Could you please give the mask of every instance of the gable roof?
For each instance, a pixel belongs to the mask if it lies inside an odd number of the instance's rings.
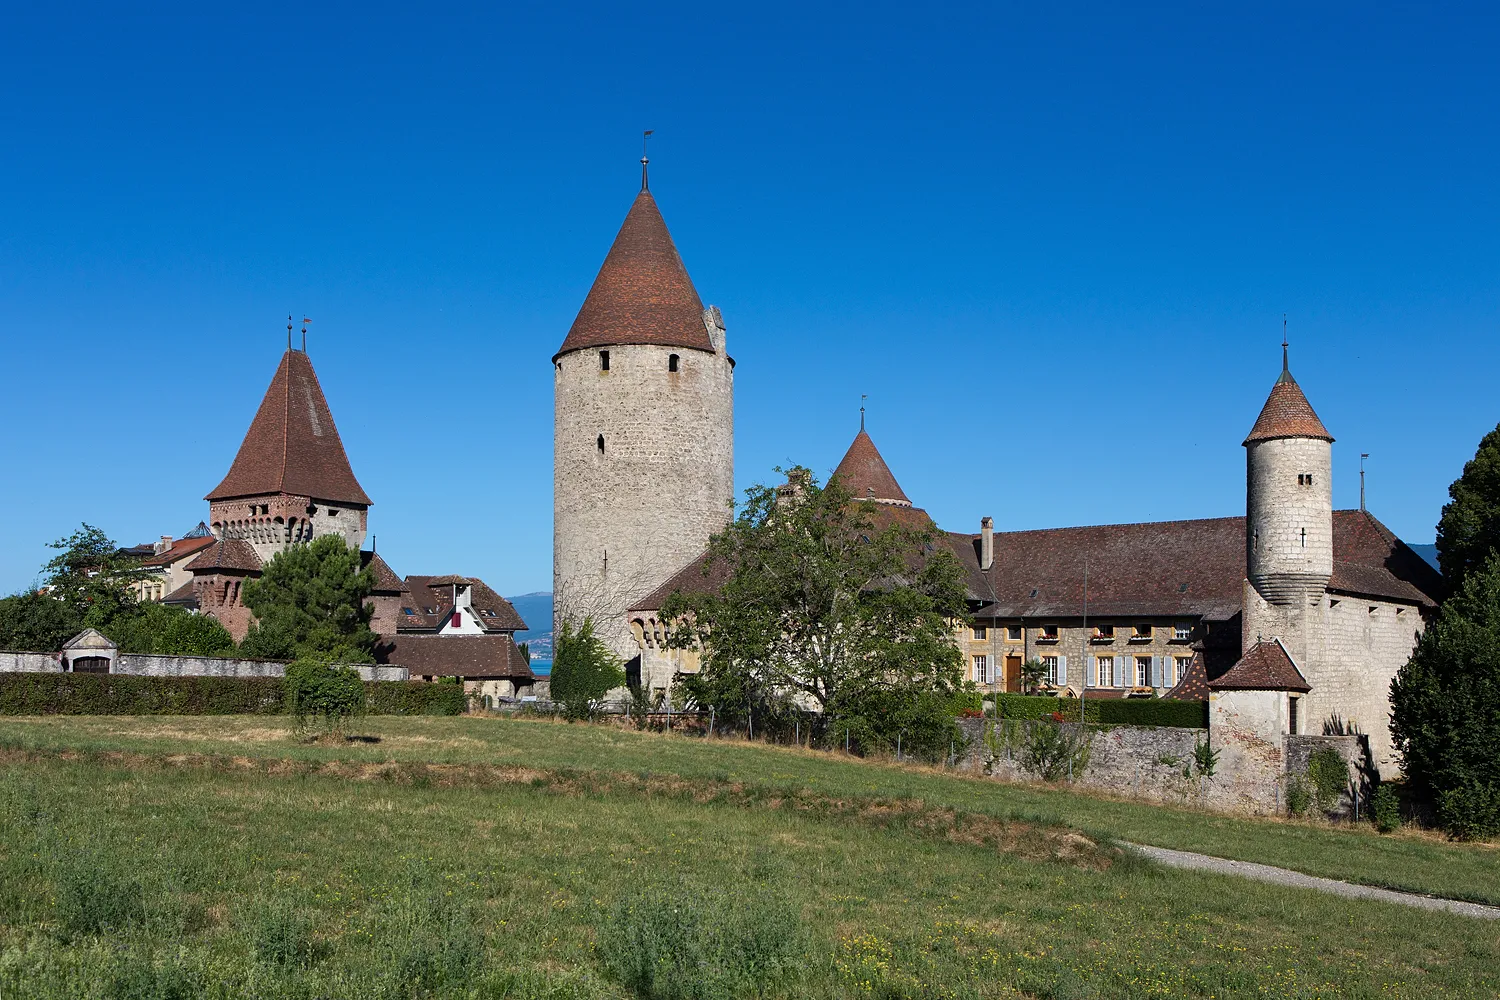
[[[118,644],[93,628],[85,628],[84,630],[67,641],[62,647],[64,651],[77,649],[88,650],[118,649]]]
[[[1289,371],[1284,367],[1244,444],[1276,438],[1299,437],[1316,438],[1332,442],[1333,438],[1327,431]]]
[[[669,232],[650,192],[643,189],[634,201],[567,336],[554,358],[584,348],[631,344],[671,346],[714,352],[714,347],[705,325],[703,304],[683,264]]]
[[[217,540],[211,535],[206,536],[186,537],[176,540],[166,549],[159,553],[153,554],[141,560],[141,567],[148,568],[166,566],[192,555],[212,545]]]
[[[408,575],[401,589],[403,605],[398,621],[400,628],[419,630],[440,628],[452,610],[453,584],[470,585],[470,602],[476,617],[488,631],[525,631],[528,627],[512,604],[478,578],[468,578],[451,574],[439,576]],[[492,611],[492,615],[484,615],[483,611]],[[414,614],[405,614],[408,607]]]
[[[405,588],[404,583],[375,551],[360,551],[361,569],[370,568],[374,579],[373,594],[400,594]]]
[[[394,637],[382,637],[374,652],[378,664],[406,667],[413,676],[452,676],[474,678],[484,677],[529,680],[535,676],[509,634],[448,636],[402,634]]]
[[[911,501],[904,493],[866,430],[862,427],[829,480],[838,478],[855,499],[902,506],[911,506]]]
[[[1280,640],[1258,641],[1226,673],[1206,682],[1211,690],[1268,690],[1308,692],[1311,688]]]
[[[352,472],[330,410],[307,354],[290,349],[285,352],[226,477],[205,499],[210,501],[282,493],[328,501],[361,505],[372,504]]]

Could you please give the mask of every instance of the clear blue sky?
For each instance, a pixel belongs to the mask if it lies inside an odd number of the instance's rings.
[[[1335,437],[1335,502],[1356,505],[1358,452],[1370,452],[1370,507],[1404,538],[1429,542],[1448,485],[1500,414],[1500,162],[1500,29],[1494,8],[1291,5],[1134,10],[1135,5],[693,5],[369,6],[219,14],[200,4],[131,15],[67,5],[9,5],[0,16],[0,330],[4,348],[0,590],[29,584],[50,540],[89,520],[125,544],[183,532],[207,514],[202,497],[223,475],[281,354],[287,312],[313,317],[310,350],[357,474],[372,497],[378,547],[400,573],[477,573],[506,594],[550,588],[551,357],[571,322],[638,187],[639,131],[652,127],[652,187],[703,299],[722,307],[737,361],[736,479],[745,486],[790,461],[830,470],[856,431],[860,393],[869,393],[869,428],[908,494],[951,530],[973,530],[987,513],[1003,528],[1226,515],[1244,511],[1242,440],[1278,372],[1282,313],[1289,314],[1293,370]]]

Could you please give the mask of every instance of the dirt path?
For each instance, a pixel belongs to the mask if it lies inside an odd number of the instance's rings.
[[[1443,910],[1466,916],[1484,919],[1500,919],[1500,907],[1365,886],[1310,875],[1282,868],[1145,845],[1121,842],[1125,846],[1166,866],[1228,874],[1273,883],[1315,890],[1352,898],[1368,899],[1433,910]]]

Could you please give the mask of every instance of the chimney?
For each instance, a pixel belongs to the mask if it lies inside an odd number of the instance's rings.
[[[153,546],[153,554],[159,555],[171,548],[173,541],[173,536],[167,535],[161,535],[158,543]]]
[[[993,518],[986,516],[981,519],[981,542],[980,569],[987,572],[992,568],[994,557]]]

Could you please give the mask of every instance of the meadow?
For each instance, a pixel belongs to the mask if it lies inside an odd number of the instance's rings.
[[[1470,898],[1496,896],[1491,848],[1305,824],[1227,819],[799,750],[534,721],[484,718],[366,718],[358,740],[302,744],[275,718],[56,718],[0,720],[0,997],[1164,997],[1474,997],[1500,993],[1500,931],[1493,923],[1212,875],[1160,869],[1114,847],[1117,837],[1276,863],[1305,852],[1321,874],[1424,885],[1432,892],[1466,879]]]

